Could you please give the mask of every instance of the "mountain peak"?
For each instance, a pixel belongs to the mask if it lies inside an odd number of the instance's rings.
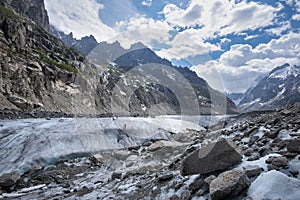
[[[129,50],[135,50],[149,48],[146,46],[141,42],[136,42],[138,43],[135,43],[131,45]]]
[[[240,105],[243,109],[250,110],[269,109],[273,109],[292,104],[296,102],[300,101],[300,93],[299,89],[300,77],[300,66],[292,65],[288,64],[284,64],[284,65],[274,68],[268,75],[261,79],[255,87],[249,89],[245,94],[243,98],[240,103]]]
[[[284,65],[277,67],[270,72],[269,74],[269,78],[278,79],[285,79],[289,76],[298,76],[299,74],[299,70],[300,70],[298,66],[294,65],[284,64]]]

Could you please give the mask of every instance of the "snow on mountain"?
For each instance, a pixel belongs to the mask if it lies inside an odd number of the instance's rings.
[[[300,73],[300,69],[299,67],[286,64],[287,65],[284,65],[280,67],[276,68],[269,74],[269,78],[278,79],[285,79],[289,77],[290,76],[292,76],[297,77]]]
[[[285,64],[274,69],[267,75],[260,80],[255,87],[248,89],[243,98],[238,105],[243,109],[248,110],[273,109],[278,108],[287,105],[293,104],[300,101],[300,66]]]

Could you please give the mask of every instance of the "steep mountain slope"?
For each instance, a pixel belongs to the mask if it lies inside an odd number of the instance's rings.
[[[15,11],[17,13],[22,16],[27,17],[33,21],[35,23],[43,28],[48,31],[49,29],[49,20],[46,9],[45,10],[44,0],[1,0],[0,5],[8,8]]]
[[[11,9],[16,1],[8,1],[3,1],[7,7],[0,6],[0,73],[1,77],[0,82],[0,107],[14,109],[39,109],[49,111],[53,111],[73,113],[94,113],[96,109],[103,114],[106,108],[102,105],[95,104],[99,99],[106,96],[102,85],[97,84],[103,76],[92,74],[93,66],[88,63],[84,63],[84,56],[76,50],[67,48],[62,42],[48,33],[45,29],[47,26],[42,27],[25,15],[20,15]],[[31,7],[39,11],[41,1],[31,1]],[[31,12],[32,18],[38,19],[41,12],[36,12],[37,16],[33,17]],[[24,3],[23,8],[28,1],[18,1]],[[89,79],[85,78],[89,74]],[[97,91],[101,91],[101,95]],[[105,102],[103,99],[100,101]]]
[[[242,99],[244,94],[242,93],[226,93],[226,96],[230,98],[237,106]]]
[[[78,50],[85,55],[88,55],[98,44],[98,43],[94,37],[92,35],[84,37],[79,40],[73,37],[73,33],[65,34],[64,32],[60,31],[58,31],[55,27],[51,26],[50,27],[50,33],[54,35],[56,37],[62,40],[64,44],[68,47],[73,48]]]
[[[158,56],[150,49],[141,43],[134,44],[128,49],[123,49],[118,41],[111,44],[102,41],[88,56],[89,60],[98,65],[108,65],[114,73],[119,73],[120,78],[118,84],[128,85],[128,83],[135,87],[138,94],[133,95],[131,101],[136,102],[144,102],[139,106],[132,106],[133,110],[139,109],[135,112],[147,112],[150,107],[149,102],[156,105],[162,104],[156,110],[156,112],[163,111],[166,106],[163,102],[168,102],[168,105],[175,111],[168,114],[179,114],[178,106],[184,107],[183,103],[179,100],[184,97],[186,100],[183,102],[190,101],[191,105],[186,105],[187,113],[191,114],[197,110],[193,107],[195,106],[199,107],[200,113],[205,114],[232,113],[239,112],[234,103],[224,95],[210,87],[206,81],[196,75],[196,73],[186,68],[173,66],[170,61],[163,59]],[[160,94],[154,94],[154,91],[158,91],[163,92]],[[130,78],[124,78],[124,74],[130,75]],[[198,101],[195,105],[191,99]],[[159,76],[159,81],[155,80]],[[127,89],[124,87],[122,92]],[[149,74],[154,75],[154,77],[149,75]]]
[[[255,87],[248,90],[239,104],[241,108],[248,110],[271,109],[278,108],[287,105],[293,104],[296,102],[300,102],[300,66],[285,64],[274,69],[266,76],[262,79],[259,82]]]

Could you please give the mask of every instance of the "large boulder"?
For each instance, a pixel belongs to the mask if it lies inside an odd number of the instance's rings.
[[[190,154],[183,160],[181,172],[182,175],[202,174],[206,174],[212,172],[225,169],[241,162],[242,156],[239,149],[233,144],[229,141],[225,139],[220,140],[209,144],[197,150]]]
[[[4,174],[1,176],[0,177],[0,187],[8,187],[13,185],[20,179],[20,175],[19,173],[15,171],[15,172],[8,173]]]
[[[292,200],[299,199],[300,195],[300,180],[293,178],[291,178],[284,174],[278,171],[273,170],[266,173],[262,173],[251,185],[249,188],[248,192],[249,198],[256,199],[277,199]]]
[[[287,143],[287,150],[290,152],[300,153],[300,138],[298,138],[293,140],[292,140]]]
[[[209,190],[211,197],[212,200],[228,199],[229,197],[236,196],[244,190],[250,185],[250,181],[246,175],[244,171],[235,169],[233,170],[224,172],[221,174],[215,179],[210,183]]]

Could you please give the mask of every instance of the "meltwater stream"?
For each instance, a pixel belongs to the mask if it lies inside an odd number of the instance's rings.
[[[91,155],[91,153],[112,149],[119,149],[140,144],[148,139],[170,139],[170,133],[176,133],[183,132],[190,129],[197,130],[204,130],[200,124],[207,126],[208,123],[216,123],[221,117],[214,117],[213,122],[211,117],[204,116],[190,117],[186,120],[179,116],[162,116],[153,118],[131,118],[127,117],[111,118],[69,118],[53,119],[49,120],[45,119],[0,120],[0,174],[15,171],[19,171],[21,174],[34,167],[40,167],[54,163],[61,159]]]

